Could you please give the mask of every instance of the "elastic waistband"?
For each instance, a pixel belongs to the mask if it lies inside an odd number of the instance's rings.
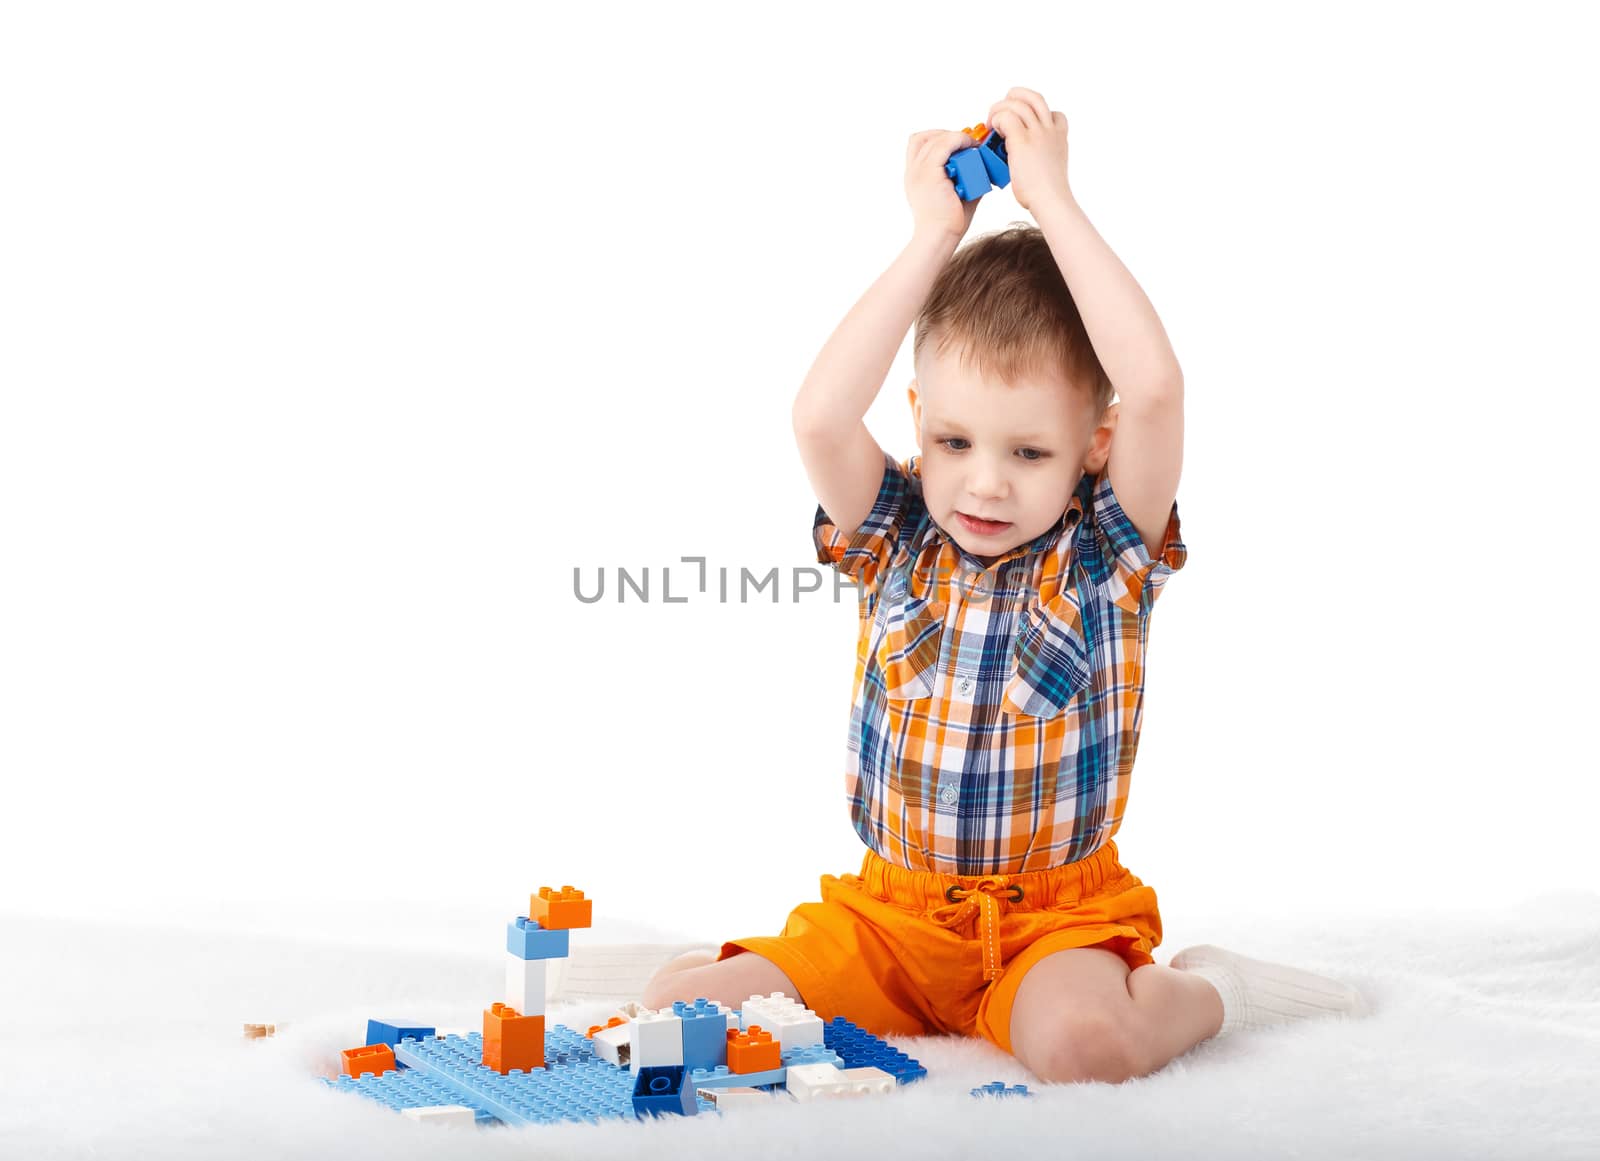
[[[1126,876],[1114,839],[1080,860],[1053,868],[1007,875],[966,876],[913,870],[890,863],[869,848],[864,855],[860,877],[864,888],[877,898],[906,908],[925,909],[952,902],[951,888],[958,888],[955,897],[982,887],[986,893],[1000,888],[1006,892],[1008,909],[1050,908],[1095,896],[1107,882],[1114,883]]]

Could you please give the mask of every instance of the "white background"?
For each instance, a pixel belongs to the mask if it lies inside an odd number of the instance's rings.
[[[1155,303],[1185,371],[1187,440],[1179,503],[1190,562],[1165,588],[1153,624],[1143,737],[1120,851],[1173,917],[1189,905],[1251,917],[1475,908],[1555,889],[1600,890],[1591,709],[1596,623],[1590,594],[1596,248],[1592,52],[1584,7],[1214,6],[949,5],[587,9],[522,4],[9,5],[0,22],[0,762],[5,804],[0,909],[308,925],[322,908],[366,902],[379,914],[519,913],[536,885],[579,884],[609,914],[724,938],[774,931],[823,874],[859,867],[842,779],[855,614],[851,594],[663,604],[661,570],[691,595],[696,554],[733,575],[810,567],[812,499],[787,423],[793,394],[835,323],[907,240],[903,147],[914,130],[975,124],[1012,84],[1037,88],[1071,123],[1069,175],[1081,205]],[[903,351],[868,422],[897,458],[913,452]],[[1027,216],[1006,190],[983,200],[974,234]],[[651,601],[616,603],[616,569],[652,573]],[[605,603],[574,598],[573,569],[611,574]]]

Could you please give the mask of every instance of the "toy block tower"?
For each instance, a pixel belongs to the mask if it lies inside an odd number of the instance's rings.
[[[544,885],[531,895],[528,916],[518,918],[508,927],[505,1004],[525,1015],[544,1015],[549,960],[565,958],[570,952],[569,931],[589,927],[592,922],[592,901],[580,890],[566,884],[557,890]]]

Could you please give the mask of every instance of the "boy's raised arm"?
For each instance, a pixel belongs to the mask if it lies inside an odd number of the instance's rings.
[[[951,154],[972,144],[963,132],[934,130],[912,135],[907,151],[906,190],[915,217],[911,240],[845,316],[820,351],[797,394],[791,411],[798,449],[819,504],[840,529],[854,530],[866,521],[884,474],[884,453],[862,422],[937,276],[963,237],[977,202],[963,203],[943,169]]]
[[[1035,217],[1075,301],[1096,354],[1118,393],[1116,426],[1106,469],[1124,512],[1137,529],[1152,559],[1163,552],[1181,473],[1184,433],[1184,392],[1182,372],[1156,311],[1130,272],[1094,228],[1072,195],[1067,173],[1068,127],[1064,114],[1052,110],[1037,91],[1016,86],[990,109],[990,122],[1005,138],[1014,196]]]

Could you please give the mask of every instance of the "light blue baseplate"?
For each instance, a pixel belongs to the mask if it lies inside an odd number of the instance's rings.
[[[546,1028],[545,1068],[528,1071],[513,1070],[504,1076],[482,1064],[482,1034],[404,1040],[394,1049],[396,1061],[406,1067],[377,1076],[318,1078],[339,1091],[352,1091],[396,1109],[455,1104],[474,1108],[477,1121],[524,1125],[634,1117],[635,1074],[596,1057],[589,1039],[567,1027],[556,1023]],[[695,1070],[690,1082],[705,1081],[709,1085],[782,1083],[784,1069],[732,1078]],[[841,1062],[837,1054],[818,1046],[785,1054],[784,1063]],[[718,1112],[713,1103],[697,1097],[698,1112]]]

